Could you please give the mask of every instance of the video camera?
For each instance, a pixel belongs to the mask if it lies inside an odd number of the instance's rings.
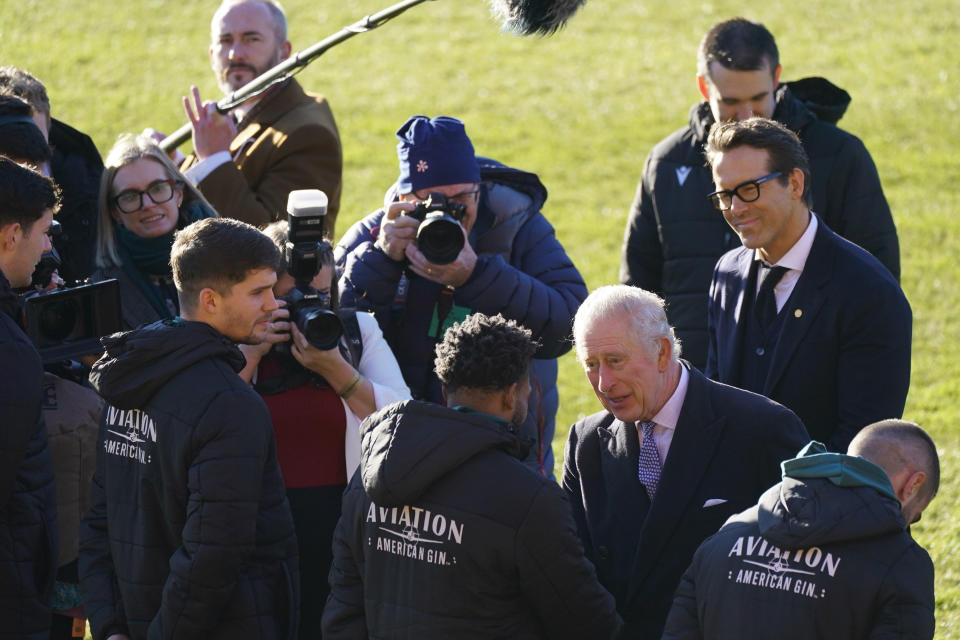
[[[101,353],[100,338],[122,330],[119,285],[115,278],[92,284],[84,284],[45,291],[51,282],[53,274],[60,266],[62,261],[56,249],[52,248],[43,254],[32,275],[30,287],[22,294],[25,332],[37,349],[44,364],[76,359],[80,356]],[[62,226],[54,220],[49,232],[51,236],[59,235]]]
[[[322,267],[321,252],[324,248],[324,224],[327,207],[327,196],[321,191],[316,189],[292,190],[288,197],[287,211],[289,228],[285,254],[288,272],[295,280],[295,286],[284,299],[292,321],[303,334],[311,345],[322,350],[334,349],[338,344],[344,329],[340,320],[332,310],[329,296],[321,294],[310,285]]]
[[[117,279],[108,280],[45,292],[37,292],[35,288],[24,296],[24,318],[25,332],[36,347],[44,364],[65,360],[76,359],[84,355],[102,353],[100,338],[121,330],[121,313],[119,287]]]
[[[406,214],[420,221],[417,231],[417,246],[426,259],[435,264],[448,264],[456,260],[464,245],[464,236],[461,222],[466,212],[466,205],[448,199],[443,193],[431,192],[426,199],[418,203],[414,209]]]

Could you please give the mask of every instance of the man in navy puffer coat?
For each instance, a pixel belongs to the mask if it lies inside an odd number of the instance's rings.
[[[548,476],[553,470],[552,440],[557,403],[556,358],[571,349],[570,332],[572,318],[587,292],[583,279],[554,234],[554,229],[540,211],[548,193],[537,176],[476,155],[462,123],[454,118],[413,116],[397,131],[400,178],[388,192],[384,207],[351,226],[336,249],[342,306],[373,311],[395,355],[415,399],[442,403],[440,384],[432,369],[434,350],[445,329],[471,313],[500,314],[529,328],[540,345],[534,360],[530,411],[521,433],[535,442],[526,461]],[[415,240],[419,221],[410,214],[416,205],[438,192],[465,209],[460,223],[468,240],[450,262],[423,256],[424,242]]]

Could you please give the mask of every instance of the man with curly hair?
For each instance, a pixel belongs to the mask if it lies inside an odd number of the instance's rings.
[[[446,406],[413,401],[394,404],[373,415],[361,425],[362,449],[360,466],[344,496],[343,511],[334,539],[334,562],[330,572],[331,595],[323,615],[323,638],[412,637],[608,638],[622,625],[611,596],[601,587],[579,541],[569,507],[559,487],[521,462],[530,444],[519,435],[530,392],[530,362],[536,350],[530,331],[499,315],[491,317],[477,313],[450,327],[436,349],[435,370],[443,385]]]

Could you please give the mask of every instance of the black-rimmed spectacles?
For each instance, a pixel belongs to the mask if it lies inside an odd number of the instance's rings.
[[[757,200],[760,195],[760,184],[778,177],[783,174],[778,171],[766,175],[756,179],[744,182],[738,185],[731,190],[721,190],[710,193],[706,196],[716,210],[723,211],[727,211],[732,207],[733,197],[735,196],[743,202],[752,202]]]
[[[155,181],[149,184],[145,190],[130,189],[123,191],[113,198],[113,202],[120,211],[127,214],[133,213],[143,208],[143,196],[145,195],[155,204],[165,203],[173,198],[176,190],[182,187],[183,182],[171,179]]]

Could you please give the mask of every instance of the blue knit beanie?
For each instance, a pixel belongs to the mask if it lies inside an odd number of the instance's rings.
[[[430,120],[421,114],[407,120],[396,133],[398,140],[397,149],[400,172],[397,186],[400,195],[443,185],[480,182],[480,170],[471,141],[467,136],[462,122],[455,118],[440,115]]]

